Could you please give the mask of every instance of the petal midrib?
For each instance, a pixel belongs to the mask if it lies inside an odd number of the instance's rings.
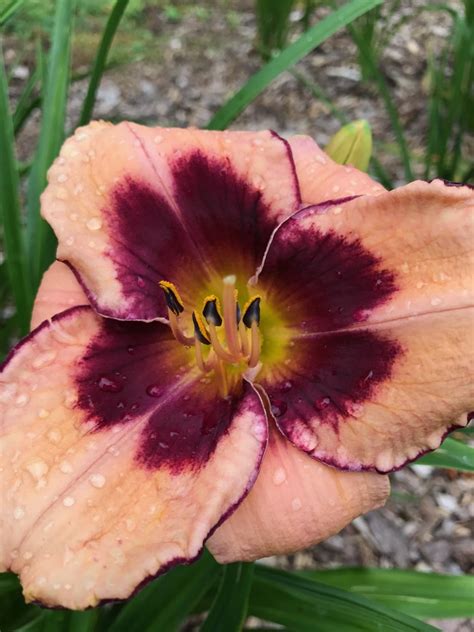
[[[461,312],[465,310],[474,310],[474,305],[468,305],[445,309],[432,310],[425,312],[403,316],[396,318],[377,321],[368,321],[364,323],[359,323],[348,327],[314,332],[292,334],[293,339],[321,337],[329,335],[357,331],[388,328],[394,325],[408,321],[413,321],[422,318],[426,318],[452,312]]]

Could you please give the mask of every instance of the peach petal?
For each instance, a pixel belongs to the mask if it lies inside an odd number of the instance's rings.
[[[389,482],[387,477],[376,474],[342,472],[313,460],[294,447],[273,428],[270,435],[270,442],[256,482],[250,493],[237,510],[213,535],[207,542],[207,546],[213,555],[223,564],[239,560],[247,561],[278,554],[287,554],[313,545],[338,532],[358,515],[383,505],[389,493]]]
[[[46,605],[80,609],[96,605],[102,600],[127,598],[141,582],[174,564],[194,559],[199,553],[207,536],[217,523],[232,511],[253,483],[266,441],[266,423],[259,398],[251,389],[237,406],[231,423],[206,461],[189,465],[187,456],[180,468],[147,463],[139,451],[147,428],[149,415],[137,413],[132,423],[113,424],[97,430],[97,420],[86,416],[83,402],[78,399],[77,367],[81,367],[92,340],[100,330],[102,321],[87,307],[78,307],[45,322],[13,351],[3,369],[0,386],[2,499],[0,526],[0,571],[9,569],[20,575],[26,601],[37,600]],[[151,325],[131,323],[128,327],[147,327]],[[108,350],[115,355],[119,345]],[[163,325],[152,325],[158,331]]]

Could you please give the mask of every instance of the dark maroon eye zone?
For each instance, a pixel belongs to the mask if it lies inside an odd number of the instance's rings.
[[[94,424],[94,432],[109,430],[116,425],[129,425],[131,429],[138,423],[144,424],[137,449],[136,460],[146,468],[166,467],[175,474],[183,469],[196,468],[206,463],[214,451],[220,439],[224,436],[237,412],[248,387],[243,386],[225,399],[218,396],[216,384],[212,379],[204,379],[197,371],[190,379],[190,370],[194,368],[184,350],[175,340],[168,326],[158,323],[124,322],[102,319],[99,331],[89,345],[76,370],[75,379],[78,391],[77,406],[86,413],[86,421]],[[261,408],[254,413],[261,414]]]
[[[166,316],[166,307],[163,293],[156,288],[159,281],[165,279],[177,284],[185,293],[187,288],[206,283],[211,273],[223,276],[236,273],[248,278],[253,275],[261,260],[271,234],[276,225],[271,208],[264,203],[261,191],[249,181],[239,176],[229,162],[221,158],[207,156],[196,150],[171,161],[173,191],[169,192],[139,180],[126,178],[119,183],[111,193],[110,206],[105,209],[112,245],[107,254],[113,261],[126,298],[136,302],[150,319],[158,315]]]
[[[280,380],[263,380],[262,384],[270,398],[273,414],[279,424],[291,438],[291,425],[300,420],[307,423],[329,424],[337,431],[338,425],[353,417],[361,416],[363,405],[373,397],[379,385],[390,378],[394,364],[402,352],[398,344],[378,333],[363,330],[302,337],[295,340],[290,362],[282,372]]]
[[[337,330],[365,320],[370,311],[389,300],[397,289],[394,273],[384,268],[382,262],[362,245],[360,240],[340,235],[332,230],[325,232],[319,229],[316,222],[311,223],[311,212],[317,218],[314,212],[308,210],[296,215],[285,223],[277,232],[272,243],[259,279],[259,284],[265,288],[268,298],[288,323],[309,332]]]

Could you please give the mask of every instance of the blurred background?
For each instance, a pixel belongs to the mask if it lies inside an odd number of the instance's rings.
[[[2,156],[4,210],[16,207],[16,215],[4,216],[3,247],[16,257],[15,243],[24,245],[25,256],[8,269],[8,257],[0,263],[0,342],[2,355],[27,326],[32,297],[44,267],[54,255],[54,242],[31,261],[28,241],[41,224],[37,218],[38,197],[44,185],[46,171],[62,141],[78,124],[93,117],[114,121],[125,119],[151,125],[250,129],[273,128],[281,134],[310,134],[323,148],[342,124],[366,118],[372,130],[374,144],[370,172],[389,189],[419,177],[426,179],[437,177],[463,182],[474,182],[474,0],[434,3],[421,0],[386,0],[314,46],[295,63],[281,63],[273,79],[259,85],[256,96],[245,94],[248,80],[260,69],[280,59],[279,52],[298,41],[344,3],[313,0],[212,0],[167,2],[163,0],[80,0],[72,14],[71,2],[47,0],[0,0],[5,78],[10,101],[11,127],[0,139],[5,144],[14,137],[16,150]],[[431,571],[459,575],[474,570],[474,546],[470,527],[474,518],[473,457],[463,450],[470,431],[456,435],[462,448],[450,447],[452,460],[441,453],[419,465],[410,466],[392,476],[393,491],[386,508],[359,518],[341,533],[312,549],[291,556],[264,560],[269,566],[296,569],[324,569],[343,566],[363,566]],[[435,623],[441,630],[463,632],[474,631],[472,621],[458,617]],[[109,34],[110,49],[97,73],[97,54],[113,10],[117,12]],[[234,94],[243,87],[242,107],[228,107]],[[15,189],[10,200],[5,187],[14,180]],[[21,283],[28,289],[22,298],[18,289]],[[91,80],[97,80],[91,97]]]

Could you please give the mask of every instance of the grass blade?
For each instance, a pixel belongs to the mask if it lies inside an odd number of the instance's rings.
[[[8,94],[8,89],[2,51],[0,47],[0,146],[2,150],[2,167],[0,171],[0,218],[3,228],[3,234],[8,280],[15,302],[18,326],[22,335],[28,332],[29,320],[33,297],[32,289],[29,281],[28,268],[21,219],[21,212],[19,196],[19,179],[15,152],[13,122],[9,107]]]
[[[86,95],[78,124],[79,126],[87,124],[91,119],[97,91],[104,71],[106,66],[107,58],[112,42],[119,24],[128,4],[129,0],[117,0],[107,22],[98,50],[95,60]]]
[[[11,0],[4,8],[0,10],[0,27],[2,27],[13,15],[21,6],[26,0]]]
[[[218,566],[210,554],[205,551],[199,560],[190,566],[182,566],[174,569],[151,583],[128,602],[124,606],[117,618],[108,628],[108,632],[155,632],[160,629],[169,632],[174,632],[203,596],[214,584],[218,575]]]
[[[42,120],[38,145],[29,179],[27,200],[28,212],[28,246],[33,286],[37,288],[43,271],[54,258],[55,240],[51,229],[39,216],[40,195],[45,186],[47,170],[58,153],[64,137],[64,128],[68,88],[69,83],[72,25],[75,0],[63,0],[56,3],[56,10],[51,47],[48,64],[47,81],[43,97]]]
[[[240,632],[247,617],[249,595],[252,584],[254,569],[254,564],[236,563],[227,565],[223,567],[222,578],[215,601],[213,603],[206,620],[201,628],[201,632]]]
[[[393,569],[362,568],[345,568],[320,571],[303,571],[298,574],[307,578],[349,591],[410,615],[421,618],[461,618],[474,616],[474,577],[448,575]]]
[[[382,2],[382,0],[352,0],[319,22],[254,74],[240,90],[216,112],[207,126],[209,129],[220,130],[224,129],[282,72],[289,69],[311,51],[340,29]]]
[[[462,442],[448,437],[437,450],[425,455],[416,461],[415,464],[420,464],[452,469],[469,472],[474,472],[474,448]]]
[[[254,581],[251,592],[249,609],[250,613],[267,621],[278,623],[295,632],[314,632],[316,623],[318,632],[372,632],[376,630],[380,632],[434,632],[435,628],[409,616],[391,609],[382,604],[293,573],[256,564]]]
[[[399,118],[396,106],[391,97],[390,92],[385,77],[380,69],[371,49],[369,44],[358,34],[356,30],[349,25],[348,30],[357,46],[359,51],[360,58],[363,62],[367,70],[373,78],[376,83],[379,93],[383,100],[399,147],[400,154],[403,164],[405,178],[407,182],[411,182],[414,178],[411,166],[410,152],[407,145],[403,128]]]

